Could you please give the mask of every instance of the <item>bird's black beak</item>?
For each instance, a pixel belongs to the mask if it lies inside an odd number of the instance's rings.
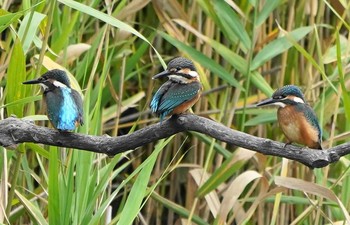
[[[27,81],[25,81],[21,84],[37,84],[42,83],[42,79],[40,78],[36,79],[30,80]]]
[[[269,105],[273,104],[279,100],[271,98],[270,98],[268,99],[267,99],[258,103],[256,106],[262,106]]]
[[[158,79],[164,77],[166,77],[170,75],[170,72],[167,70],[164,71],[153,76],[152,79]]]

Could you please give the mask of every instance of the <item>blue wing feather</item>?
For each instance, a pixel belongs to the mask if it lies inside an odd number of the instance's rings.
[[[321,129],[315,113],[311,107],[309,105],[305,104],[297,104],[297,107],[298,111],[302,112],[307,119],[309,122],[310,120],[311,125],[317,129],[318,133],[318,137],[321,143],[322,137],[322,131]]]
[[[153,112],[157,113],[160,117],[161,120],[167,115],[171,113],[175,108],[183,103],[192,99],[196,96],[201,89],[201,85],[199,82],[195,82],[187,84],[183,84],[170,81],[168,81],[162,85],[156,93],[153,98],[151,102],[150,106]]]
[[[174,82],[168,81],[162,85],[154,95],[150,104],[150,109],[151,107],[152,112],[157,113],[158,109],[160,103],[162,98],[164,95],[168,90],[173,83]]]
[[[83,101],[81,96],[76,90],[72,89],[71,92],[72,90],[72,96],[76,105],[78,113],[77,119],[76,120],[80,123],[78,124],[82,125],[84,124],[83,113]]]

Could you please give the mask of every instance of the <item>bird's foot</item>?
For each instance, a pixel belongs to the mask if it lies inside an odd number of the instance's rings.
[[[170,118],[170,119],[177,120],[178,118],[181,114],[173,114]]]
[[[286,146],[291,144],[293,142],[288,142],[284,144],[283,148],[286,148]]]

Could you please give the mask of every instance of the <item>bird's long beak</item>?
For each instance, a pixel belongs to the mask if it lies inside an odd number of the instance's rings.
[[[41,81],[39,77],[38,79],[28,80],[29,81],[25,81],[21,84],[36,84],[41,83]]]
[[[171,75],[169,74],[171,73],[167,70],[164,71],[153,76],[152,79],[157,79]]]
[[[269,105],[273,104],[277,102],[277,100],[272,98],[268,98],[270,99],[267,99],[258,103],[256,106],[262,106]]]

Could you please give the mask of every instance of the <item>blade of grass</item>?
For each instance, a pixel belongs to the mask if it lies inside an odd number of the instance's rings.
[[[339,75],[339,79],[342,90],[343,104],[344,104],[345,114],[347,120],[350,120],[350,97],[348,93],[348,91],[346,87],[345,82],[342,62],[341,45],[340,41],[339,32],[336,32],[336,41],[337,59],[337,67]]]
[[[22,46],[21,41],[17,38],[14,44],[14,48],[12,53],[7,75],[7,86],[5,94],[6,98],[6,103],[10,103],[24,98],[25,92],[25,87],[21,83],[25,80],[26,74],[25,58]],[[14,114],[19,117],[23,117],[23,112],[24,104],[18,104],[16,105],[10,105],[7,109],[7,114],[10,115]]]
[[[162,63],[165,68],[166,66],[160,55],[156,49],[149,41],[149,40],[131,26],[111,16],[99,11],[81,3],[75,1],[69,0],[57,0],[60,2],[72,8],[87,14],[91,16],[99,19],[111,25],[120,29],[131,33],[140,38],[146,42],[152,47],[159,59]]]
[[[50,224],[48,223],[47,222],[43,216],[41,210],[31,202],[24,196],[19,192],[17,191],[15,191],[15,193],[18,198],[22,203],[22,204],[27,210],[27,211],[32,218],[33,218],[35,222],[41,225],[46,225]]]
[[[255,152],[246,150],[244,149],[240,149],[240,151],[236,150],[234,154],[225,160],[225,161],[210,177],[197,191],[197,196],[202,197],[208,193],[216,188],[225,181],[232,176],[233,172],[234,173],[247,163],[248,159],[249,159],[255,155]]]
[[[6,104],[0,106],[0,110],[2,108],[10,107],[11,106],[24,104],[37,101],[42,99],[42,95],[36,95],[38,96],[33,96],[27,97],[20,99],[12,101]]]
[[[58,157],[58,147],[50,146],[49,155],[49,172],[48,177],[49,175],[48,190],[48,215],[49,223],[52,224],[61,224],[61,219],[60,210],[59,206],[60,204],[59,175],[59,169],[60,165]]]
[[[229,83],[229,84],[238,88],[242,88],[238,81],[229,73],[222,67],[219,65],[213,60],[203,54],[199,51],[189,46],[178,40],[163,32],[159,32],[162,37],[179,49],[186,52],[193,59],[200,63],[202,65],[206,67],[222,79]]]
[[[251,119],[248,120],[245,124],[245,126],[255,126],[268,123],[275,122],[277,121],[277,115],[276,110],[261,110],[261,113]]]
[[[36,35],[37,30],[40,25],[40,24],[44,19],[47,16],[45,15],[37,12],[33,12],[33,16],[32,13],[27,14],[24,18],[19,29],[18,34],[23,44],[23,49],[24,53],[28,53],[27,52],[33,42],[34,39]]]
[[[224,26],[226,29],[225,30],[229,29],[237,36],[239,40],[243,45],[245,50],[249,49],[251,45],[251,41],[249,36],[245,28],[237,14],[229,6],[225,1],[213,1],[214,7],[217,13],[217,15],[222,22]]]
[[[229,63],[239,72],[244,75],[248,74],[247,73],[247,67],[248,65],[245,59],[224,45],[203,35],[196,30],[188,24],[183,21],[179,20],[174,20],[179,24],[185,28],[193,33],[207,43],[213,48]],[[255,86],[266,94],[271,95],[273,91],[264,78],[259,72],[255,71],[251,73],[251,80]],[[226,75],[224,70],[221,75],[221,71],[213,69],[214,66],[219,66],[215,62],[211,62],[199,61],[201,59],[197,59],[201,64],[211,70],[214,74],[218,74],[218,76],[225,80],[230,79],[234,79],[233,81],[238,82],[230,75]],[[192,56],[188,51],[196,51],[190,47],[185,45],[181,42],[177,43],[177,39],[172,39],[172,44],[178,44],[179,46],[175,45],[183,50],[184,50],[193,57],[197,57],[193,54]],[[235,86],[244,90],[242,86]],[[210,62],[212,64],[206,64]],[[172,38],[169,36],[170,40]]]
[[[258,14],[257,18],[255,22],[255,27],[258,27],[263,24],[266,20],[271,14],[274,9],[283,1],[279,0],[271,0],[269,1],[265,1],[265,3],[262,9]]]
[[[334,15],[338,16],[337,17],[347,29],[348,30],[350,30],[350,24],[345,20],[344,19],[337,11],[338,10],[335,10],[329,2],[325,0],[322,1],[328,6],[326,7],[329,7],[334,14]],[[339,24],[339,27],[341,27],[341,24]],[[349,4],[348,2],[345,3]]]
[[[152,199],[154,199],[159,202],[165,207],[169,209],[186,218],[188,218],[190,214],[190,213],[186,208],[167,199],[155,192],[154,191],[151,195]],[[192,217],[192,221],[200,225],[208,225],[211,224],[207,222],[199,216],[197,215],[193,215]]]
[[[18,37],[16,38],[10,60],[9,65],[7,76],[7,83],[5,95],[5,99],[7,103],[10,103],[23,98],[25,94],[25,88],[21,84],[24,79],[26,74],[25,65],[25,58],[21,42]],[[17,180],[22,161],[23,153],[25,152],[24,145],[19,145],[16,150],[16,159],[14,163],[12,163],[12,168],[11,170],[13,174],[11,178],[11,188],[8,195],[8,204],[6,207],[6,214],[9,218],[12,206],[14,194],[17,187]],[[7,115],[16,115],[19,117],[23,117],[24,105],[22,104],[18,104],[7,107]]]
[[[72,15],[68,15],[69,8],[65,7],[63,11],[62,22],[61,27],[63,29],[59,32],[57,32],[58,37],[56,39],[55,32],[52,37],[53,38],[52,42],[53,42],[51,45],[52,51],[58,53],[64,46],[68,41],[69,43],[69,38],[74,30],[75,26],[77,25],[77,21],[79,17],[80,13],[79,11],[76,12]],[[57,29],[55,25],[59,21],[55,21],[52,26],[54,27],[52,29],[56,30]]]
[[[89,200],[88,196],[91,185],[95,186],[95,183],[92,177],[93,171],[94,170],[93,161],[95,154],[87,152],[78,151],[75,156],[77,161],[76,162],[76,172],[75,185],[77,189],[75,197],[76,197],[75,202],[76,211],[77,215],[74,216],[75,221],[77,224],[81,224],[86,214],[86,210],[88,203],[89,205]],[[90,217],[92,215],[87,215]]]
[[[101,202],[98,208],[97,213],[95,209],[96,207],[96,203],[101,196],[105,191],[107,187],[110,183],[112,181],[130,165],[134,161],[132,160],[128,161],[122,164],[123,165],[118,165],[117,169],[115,169],[116,165],[120,160],[123,154],[118,154],[107,164],[101,169],[101,176],[92,196],[91,197],[86,209],[86,215],[81,224],[96,224],[105,215],[103,215],[108,207],[114,199],[109,197],[112,195],[106,195],[107,200]],[[115,194],[117,193],[119,192],[115,192]]]
[[[323,69],[320,67],[316,61],[301,45],[296,42],[296,41],[289,33],[282,29],[282,28],[278,23],[279,28],[283,33],[287,39],[310,63],[319,71],[322,76],[322,77],[330,86],[333,90],[333,91],[337,93],[337,89],[336,88],[330,80]]]
[[[224,148],[219,144],[218,143],[214,143],[214,148],[218,153],[223,155],[225,159],[230,157],[232,154],[231,152]],[[208,145],[211,144],[212,140],[212,138],[207,137],[207,136],[200,133],[194,132],[189,132],[192,134],[197,137],[202,141]]]
[[[276,56],[286,51],[294,45],[289,41],[288,40],[286,36],[281,36],[283,37],[277,38],[278,39],[272,41],[268,44],[261,50],[259,51],[257,55],[253,58],[250,70],[255,70],[257,69],[266,62]],[[313,30],[313,26],[308,26],[306,27],[301,27],[289,32],[290,38],[293,38],[293,40],[298,41],[300,40],[308,34]]]
[[[165,140],[161,140],[155,147],[154,151],[152,153],[145,162],[140,165],[142,169],[137,177],[135,182],[132,187],[126,202],[123,210],[120,216],[119,225],[127,225],[132,223],[136,217],[139,212],[142,201],[145,196],[147,189],[147,185],[149,181],[152,169],[160,152],[164,149],[167,144],[171,141],[172,137]]]
[[[9,27],[12,23],[20,18],[24,13],[24,11],[22,11],[14,13],[10,13],[2,9],[0,9],[0,33],[2,32]]]

